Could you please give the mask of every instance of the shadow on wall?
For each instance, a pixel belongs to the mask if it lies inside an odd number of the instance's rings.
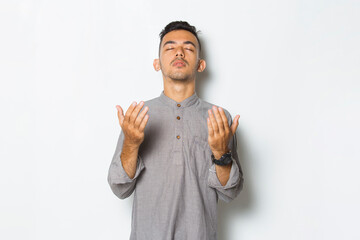
[[[234,237],[230,237],[230,231],[229,226],[233,225],[232,221],[245,212],[251,210],[253,201],[251,191],[251,182],[249,182],[250,178],[247,177],[248,162],[251,158],[247,152],[246,141],[243,137],[241,126],[241,118],[236,132],[237,142],[237,150],[239,159],[244,176],[244,185],[242,190],[238,196],[232,202],[228,203],[223,202],[219,198],[217,213],[218,211],[218,218],[217,235],[218,239],[225,240],[236,239],[240,239],[239,236]],[[210,62],[207,61],[207,66],[204,72],[197,74],[196,85],[196,92],[199,97],[203,99],[202,97],[207,85],[211,78],[211,71],[213,70],[210,65]],[[201,58],[207,60],[206,47],[206,42],[200,38],[202,46],[202,51]],[[241,111],[235,114],[242,116]],[[231,116],[235,115],[233,112]]]
[[[224,240],[237,239],[241,239],[241,236],[233,237],[235,236],[230,237],[230,231],[229,226],[233,225],[234,218],[235,219],[241,218],[239,217],[253,208],[254,200],[251,193],[251,182],[249,182],[252,178],[248,177],[248,165],[250,157],[246,150],[246,139],[243,138],[241,127],[241,123],[240,123],[237,130],[236,134],[237,140],[237,150],[239,159],[244,176],[244,183],[242,191],[239,194],[232,202],[228,203],[219,200],[217,212],[218,212],[218,226],[217,230],[218,234],[218,239]],[[241,229],[241,225],[236,227]]]

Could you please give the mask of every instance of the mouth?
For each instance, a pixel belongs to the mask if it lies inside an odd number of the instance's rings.
[[[176,60],[172,65],[176,67],[182,67],[186,65],[184,61],[180,60]]]

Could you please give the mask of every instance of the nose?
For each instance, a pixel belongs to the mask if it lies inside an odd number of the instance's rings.
[[[184,52],[182,48],[178,48],[176,52],[176,57],[184,57]]]

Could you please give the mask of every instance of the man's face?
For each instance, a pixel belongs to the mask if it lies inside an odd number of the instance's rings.
[[[163,75],[167,78],[171,78],[173,80],[183,81],[195,78],[196,71],[200,72],[204,70],[205,66],[205,62],[199,58],[199,46],[198,42],[196,38],[191,32],[184,30],[175,30],[168,33],[163,37],[160,48],[159,53],[159,59],[154,59],[154,67],[157,71],[161,70]]]

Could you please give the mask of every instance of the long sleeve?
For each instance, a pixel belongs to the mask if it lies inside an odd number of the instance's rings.
[[[145,167],[142,159],[138,153],[136,172],[133,179],[129,178],[129,177],[125,171],[121,162],[121,155],[124,137],[122,130],[118,139],[116,148],[108,173],[108,182],[114,194],[120,199],[124,199],[130,196],[135,189],[136,183],[137,178],[141,172]]]
[[[227,203],[231,202],[232,200],[236,198],[242,189],[244,180],[242,170],[237,152],[237,143],[236,132],[230,141],[229,146],[231,150],[232,154],[232,158],[233,160],[229,178],[225,186],[221,185],[221,184],[217,176],[216,171],[215,165],[213,162],[209,170],[208,185],[216,190],[218,195],[220,199]],[[228,119],[230,118],[230,125],[231,127],[232,119],[230,113]]]

